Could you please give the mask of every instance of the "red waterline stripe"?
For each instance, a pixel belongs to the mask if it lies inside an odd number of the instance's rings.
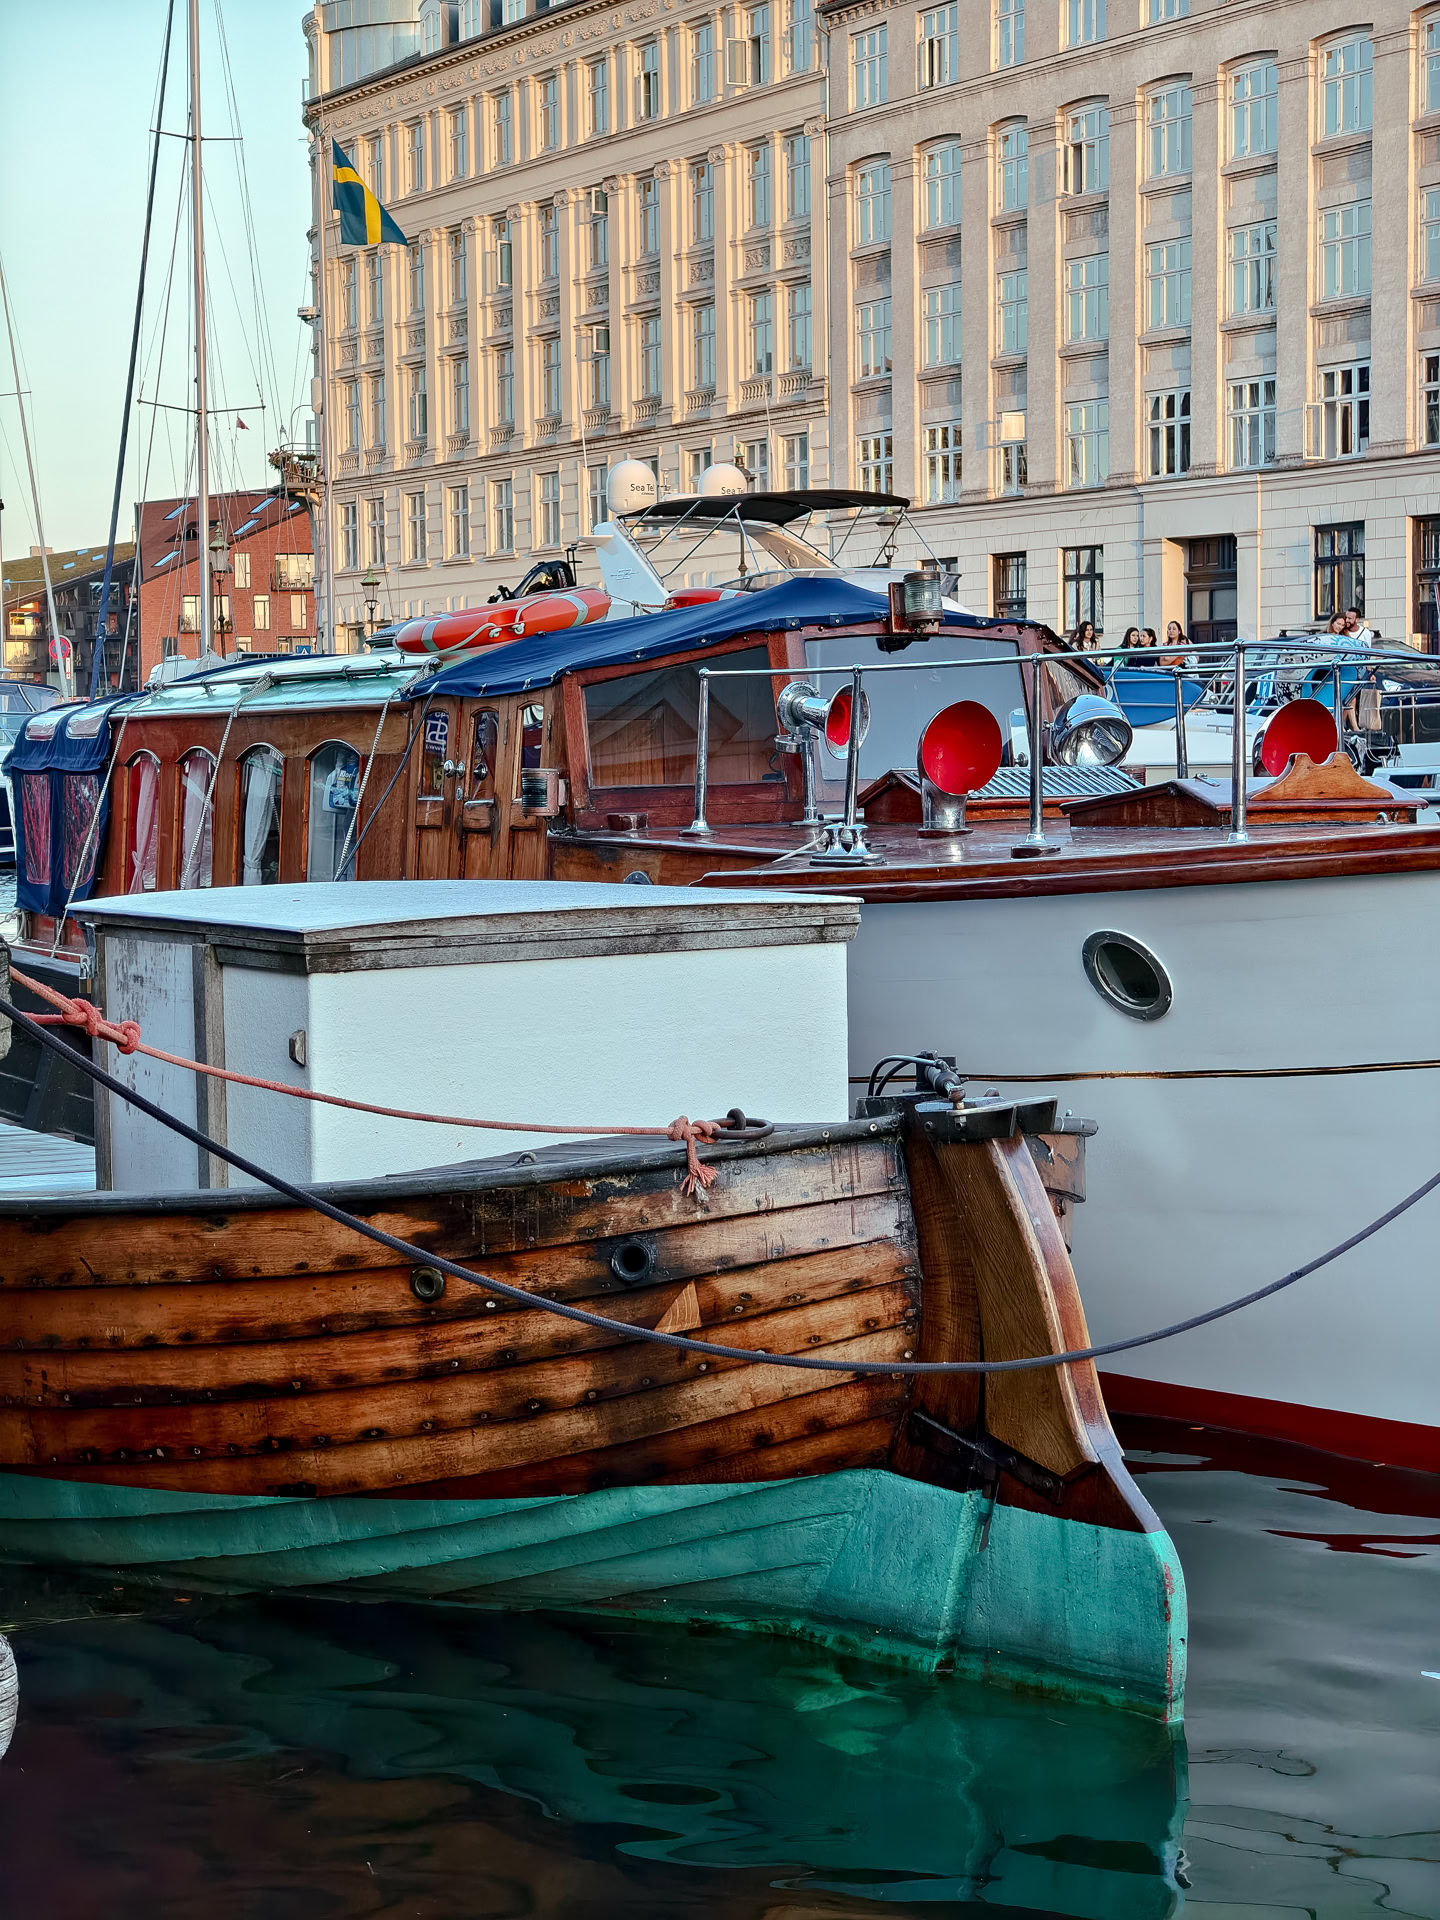
[[[1340,1457],[1440,1474],[1440,1426],[1427,1426],[1102,1372],[1099,1381],[1110,1412],[1190,1421],[1255,1437],[1295,1442]]]

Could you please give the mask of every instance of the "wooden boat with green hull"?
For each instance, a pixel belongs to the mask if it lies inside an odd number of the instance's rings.
[[[414,1595],[484,1607],[578,1610],[787,1634],[928,1670],[969,1672],[1179,1719],[1186,1643],[1183,1582],[1172,1545],[1127,1473],[1088,1363],[1001,1375],[852,1374],[845,1362],[1001,1359],[1084,1347],[1087,1332],[1061,1225],[1081,1188],[1081,1136],[1056,1130],[1052,1106],[965,1109],[904,1102],[892,1113],[824,1127],[785,1127],[704,1150],[717,1180],[691,1198],[682,1146],[612,1138],[319,1189],[340,1206],[440,1256],[552,1300],[581,1303],[618,1321],[754,1350],[755,1361],[718,1359],[588,1327],[408,1262],[336,1222],[259,1190],[67,1195],[0,1203],[0,1558],[91,1566],[221,1588],[335,1589],[359,1597]],[[788,1368],[764,1357],[791,1353],[836,1361],[835,1373]]]

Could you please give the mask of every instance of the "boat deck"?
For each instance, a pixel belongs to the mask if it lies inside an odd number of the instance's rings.
[[[95,1190],[95,1147],[63,1137],[40,1133],[0,1120],[0,1197],[8,1198],[29,1193],[80,1192]]]

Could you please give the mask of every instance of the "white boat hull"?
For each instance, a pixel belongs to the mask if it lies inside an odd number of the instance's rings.
[[[850,956],[852,1073],[865,1073],[883,1054],[933,1045],[973,1074],[1034,1073],[1034,1091],[1056,1091],[1055,1074],[1093,1070],[1297,1067],[1440,1058],[1440,1004],[1433,993],[1431,957],[1440,943],[1440,874],[1417,874],[867,906]],[[1100,1123],[1088,1155],[1089,1205],[1077,1220],[1075,1258],[1093,1338],[1100,1343],[1160,1327],[1277,1278],[1355,1232],[1440,1168],[1440,1071],[1390,1072],[1354,1076],[1202,1081],[1082,1081],[1060,1089],[1063,1105]],[[1103,1361],[1111,1404],[1303,1440],[1366,1458],[1440,1469],[1439,1193],[1357,1249],[1278,1296],[1203,1329]],[[1102,928],[1127,932],[1158,955],[1174,980],[1174,1005],[1162,1019],[1140,1022],[1103,1001],[1082,969],[1082,942]]]

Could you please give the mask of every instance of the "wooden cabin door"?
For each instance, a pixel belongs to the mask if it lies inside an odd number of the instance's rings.
[[[463,767],[464,751],[460,736],[458,702],[436,700],[423,715],[413,822],[415,843],[414,878],[423,879],[455,878],[455,821],[459,792],[465,776]]]
[[[542,817],[524,813],[521,802],[521,782],[524,769],[538,769],[544,762],[548,720],[545,704],[520,698],[513,705],[510,725],[512,738],[508,755],[511,797],[506,873],[513,880],[540,879],[546,877],[548,854],[548,821]]]
[[[495,705],[464,708],[467,768],[456,816],[456,877],[482,879],[506,877],[506,844],[508,836],[508,808],[505,802],[503,746],[505,715]]]

